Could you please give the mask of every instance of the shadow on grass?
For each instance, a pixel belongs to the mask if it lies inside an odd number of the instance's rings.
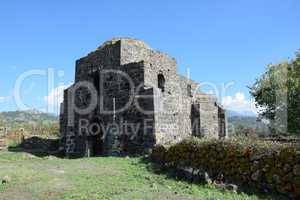
[[[34,136],[24,140],[22,143],[16,146],[12,147],[8,147],[8,151],[13,152],[24,152],[29,153],[35,156],[40,157],[52,156],[59,157],[63,157],[63,155],[60,151],[59,153],[59,140],[57,139],[50,139]]]
[[[185,171],[172,169],[173,168],[168,168],[160,164],[151,161],[151,159],[147,157],[140,160],[141,165],[142,164],[146,164],[147,165],[147,169],[151,172],[160,175],[166,175],[168,179],[170,179],[178,181],[184,181],[193,184],[201,185],[203,186],[207,185],[207,183],[204,179],[200,177],[196,177],[189,173]],[[248,186],[250,185],[240,185],[239,184],[237,193],[244,193],[248,195],[254,195],[261,199],[280,200],[284,200],[293,199],[295,198],[290,198],[286,195],[284,195],[274,192],[264,192],[262,191]],[[221,190],[222,191],[226,191],[226,190],[216,187],[216,188]]]

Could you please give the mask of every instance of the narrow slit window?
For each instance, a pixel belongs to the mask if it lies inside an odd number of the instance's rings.
[[[161,89],[162,92],[166,91],[165,90],[165,79],[163,75],[161,74],[159,74],[158,77],[158,88]]]
[[[187,87],[187,93],[189,97],[192,97],[192,88],[190,84],[188,84]]]

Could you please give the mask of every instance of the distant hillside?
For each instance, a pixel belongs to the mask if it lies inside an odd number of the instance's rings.
[[[269,130],[268,125],[263,122],[256,117],[254,116],[245,116],[239,115],[241,116],[230,116],[228,117],[229,129],[229,133],[233,133],[232,127],[234,128],[235,132],[239,133],[242,132],[247,129],[251,129],[254,131],[259,135],[267,135],[269,134]]]
[[[256,127],[258,122],[256,117],[246,116],[229,116],[228,118],[228,122],[231,123],[235,124],[236,125],[242,125],[250,128],[251,126],[252,128]]]
[[[29,110],[31,111],[17,111],[1,112],[0,115],[0,124],[1,126],[10,127],[10,128],[22,126],[25,124],[34,124],[32,125],[39,124],[45,124],[58,122],[58,117],[53,115],[33,110]]]

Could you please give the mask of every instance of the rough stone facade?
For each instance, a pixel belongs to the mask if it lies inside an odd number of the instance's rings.
[[[68,156],[120,155],[129,154],[140,154],[147,153],[155,144],[170,144],[178,142],[189,136],[222,138],[226,136],[226,117],[224,109],[218,104],[215,97],[200,92],[197,83],[178,74],[176,60],[168,55],[152,49],[142,41],[128,38],[116,38],[106,42],[95,51],[76,61],[76,68],[75,83],[64,92],[64,101],[61,107],[60,124],[61,130],[61,147]]]

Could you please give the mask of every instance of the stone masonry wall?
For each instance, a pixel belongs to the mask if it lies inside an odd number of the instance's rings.
[[[168,148],[161,146],[157,146],[153,151],[151,156],[152,160],[171,170],[176,170],[189,169],[190,173],[185,177],[194,180],[200,180],[204,173],[208,174],[210,179],[216,183],[221,182],[227,184],[236,184],[240,190],[256,189],[269,194],[275,192],[281,193],[289,196],[293,199],[300,199],[300,151],[294,146],[287,144],[281,144],[256,140],[242,139],[244,140],[201,140],[193,138],[181,142]]]
[[[201,115],[200,116],[201,130],[202,134],[204,137],[208,137],[219,138],[219,130],[218,111],[218,107],[216,104],[216,98],[210,95],[197,94],[196,100],[200,105],[200,111]]]
[[[63,107],[60,119],[61,125],[61,145],[67,153],[85,156],[87,151],[92,152],[93,140],[99,141],[99,137],[104,138],[101,142],[103,154],[116,155],[126,152],[143,152],[157,144],[172,144],[178,142],[191,135],[213,137],[217,138],[219,130],[218,109],[215,99],[198,91],[198,84],[177,74],[177,61],[168,55],[152,49],[142,41],[128,38],[116,38],[106,42],[95,51],[76,61],[75,84],[65,92]],[[89,113],[81,114],[74,112],[74,105],[84,109],[91,101],[91,95],[84,88],[74,89],[82,81],[90,83],[95,90],[98,96],[96,108]],[[96,123],[106,128],[105,134],[101,131],[92,137],[86,133],[82,134],[79,124],[82,119],[86,120],[90,124]],[[135,137],[128,136],[127,128],[121,128],[117,130],[107,126],[113,123],[123,123],[140,124],[139,131],[134,133]],[[125,105],[132,97],[146,112],[140,112],[138,107],[132,102],[126,109],[114,114],[112,112],[114,108],[117,110]],[[133,80],[134,90],[140,89],[138,93],[132,92],[130,84],[123,74]],[[199,128],[193,128],[193,122],[199,124]],[[110,72],[108,70],[117,70],[118,74]],[[105,111],[111,111],[108,115]]]

